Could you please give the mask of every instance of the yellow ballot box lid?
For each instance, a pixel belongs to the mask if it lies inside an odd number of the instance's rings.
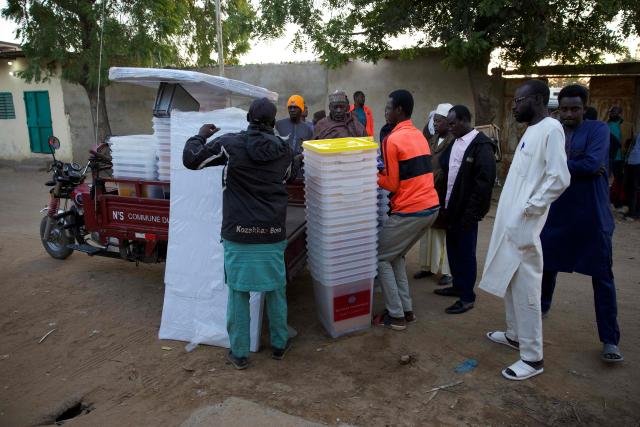
[[[333,154],[343,152],[368,150],[373,149],[377,149],[378,145],[373,139],[372,137],[349,137],[345,138],[341,138],[318,140],[305,141],[303,144],[304,149],[316,152],[320,154]]]

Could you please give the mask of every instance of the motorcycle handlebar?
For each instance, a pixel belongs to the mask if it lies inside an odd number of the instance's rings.
[[[47,171],[48,172],[54,171],[53,170],[54,168],[58,169],[62,169],[64,164],[60,161],[56,160],[57,161],[52,162],[49,167]]]

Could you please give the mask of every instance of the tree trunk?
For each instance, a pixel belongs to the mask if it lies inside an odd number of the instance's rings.
[[[487,70],[489,61],[479,61],[479,63],[469,65],[467,69],[474,98],[475,116],[475,126],[493,123],[499,126],[498,120],[500,120],[499,113],[500,109],[499,88],[496,83],[499,83],[500,77],[493,77],[488,74]]]
[[[94,133],[97,127],[97,143],[100,144],[106,141],[109,136],[111,136],[111,132],[106,105],[105,87],[101,87],[99,90],[100,95],[98,104],[98,95],[97,91],[86,86],[84,86],[90,102],[91,116],[92,114]],[[90,141],[89,146],[93,146],[96,141]]]

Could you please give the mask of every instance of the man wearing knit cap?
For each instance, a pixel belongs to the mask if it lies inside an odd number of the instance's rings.
[[[349,112],[349,104],[347,96],[344,91],[336,91],[328,96],[329,104],[329,116],[321,120],[315,125],[313,139],[325,139],[349,137],[359,137],[368,136],[365,128],[359,121],[354,119],[351,112]]]
[[[313,139],[313,133],[311,129],[302,119],[302,115],[305,108],[305,102],[301,95],[292,95],[287,102],[289,117],[278,121],[275,127],[276,131],[281,138],[288,142],[295,156],[302,152],[302,141]]]
[[[213,124],[204,124],[197,134],[188,140],[183,150],[183,163],[187,169],[197,170],[212,166],[225,165],[223,200],[223,212],[221,236],[223,240],[225,276],[228,288],[227,325],[231,350],[226,358],[237,369],[247,369],[250,340],[250,292],[265,292],[273,359],[281,360],[290,347],[287,324],[286,280],[284,253],[287,244],[285,227],[288,197],[285,182],[294,178],[300,157],[294,158],[290,145],[274,134],[276,106],[266,98],[253,101],[246,118],[250,124],[245,132],[225,134],[207,143],[207,139],[220,130]]]

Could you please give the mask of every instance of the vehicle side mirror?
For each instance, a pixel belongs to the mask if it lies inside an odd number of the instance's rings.
[[[48,139],[48,144],[52,151],[60,148],[60,142],[58,138],[54,136],[50,136]]]

